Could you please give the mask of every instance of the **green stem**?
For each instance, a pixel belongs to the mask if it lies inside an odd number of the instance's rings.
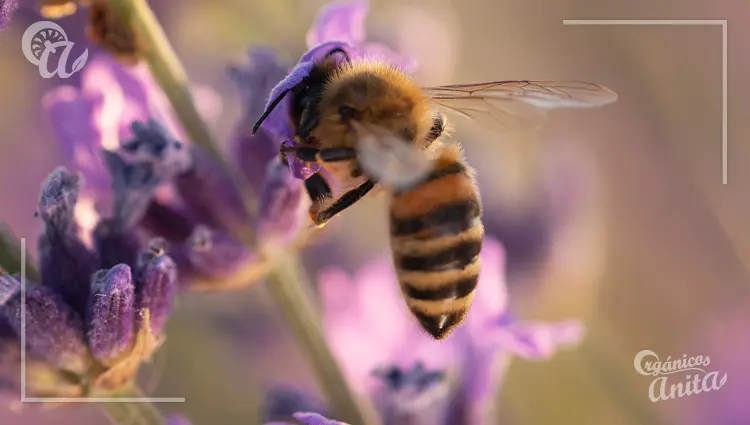
[[[296,255],[290,251],[274,257],[274,266],[269,272],[267,278],[270,289],[279,307],[285,315],[298,341],[307,354],[321,389],[326,395],[337,420],[345,421],[353,425],[375,425],[374,415],[365,415],[332,354],[323,333],[320,317],[315,308]],[[246,181],[229,165],[197,111],[189,91],[187,75],[156,18],[145,0],[113,0],[121,17],[130,20],[135,27],[140,41],[145,51],[145,57],[157,82],[166,94],[180,122],[194,142],[218,159],[233,178],[233,182],[246,199],[245,205],[249,212],[254,211],[254,203],[250,201]],[[236,235],[251,246],[256,246],[255,241],[243,233]]]
[[[157,410],[153,404],[146,402],[121,402],[115,399],[120,398],[138,399],[146,397],[136,385],[118,390],[115,394],[109,394],[108,397],[114,399],[110,402],[100,404],[113,425],[162,425],[166,423],[165,419],[161,413]]]
[[[9,226],[4,223],[0,222],[0,269],[4,270],[9,273],[20,273],[22,260],[22,248],[21,241],[14,235]],[[40,278],[39,272],[35,265],[33,260],[29,253],[25,251],[25,261],[26,265],[25,275],[27,279],[34,281],[39,282]]]
[[[335,419],[354,425],[371,425],[375,423],[375,415],[371,412],[363,412],[363,406],[355,398],[325,339],[319,314],[313,303],[305,277],[300,272],[299,260],[294,253],[286,253],[278,256],[275,264],[268,277],[269,289],[272,295],[285,315],[297,342],[301,344],[303,349],[314,366],[314,373],[332,409],[337,414]]]

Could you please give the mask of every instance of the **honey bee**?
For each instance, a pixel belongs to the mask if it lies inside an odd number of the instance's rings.
[[[399,284],[409,309],[426,331],[436,339],[444,339],[463,322],[471,306],[480,271],[480,256],[484,231],[481,220],[482,205],[473,170],[467,163],[459,145],[444,136],[447,124],[446,111],[481,121],[488,119],[505,124],[538,119],[545,109],[598,106],[613,102],[618,97],[613,91],[593,83],[554,81],[504,81],[422,88],[398,68],[383,62],[364,60],[352,61],[343,49],[334,49],[315,64],[308,76],[295,86],[272,99],[254,127],[254,133],[285,95],[291,95],[290,120],[294,127],[296,146],[282,145],[281,153],[293,152],[299,160],[317,163],[350,190],[334,199],[330,187],[319,171],[304,181],[312,202],[309,215],[316,225],[321,226],[377,188],[388,195],[390,207],[390,246]]]

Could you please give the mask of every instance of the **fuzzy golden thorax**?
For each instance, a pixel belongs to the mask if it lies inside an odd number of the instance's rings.
[[[433,122],[427,98],[420,87],[405,73],[396,67],[385,63],[369,61],[359,61],[341,67],[329,80],[322,96],[320,105],[321,121],[312,134],[322,148],[356,146],[355,134],[350,123],[353,121],[366,127],[379,127],[409,141],[423,140],[428,133]]]

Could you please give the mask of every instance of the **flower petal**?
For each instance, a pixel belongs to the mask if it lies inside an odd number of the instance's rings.
[[[399,54],[386,45],[381,43],[369,42],[359,47],[360,55],[365,58],[384,61],[396,65],[405,72],[412,72],[417,66],[417,61],[413,58]]]
[[[585,332],[583,325],[577,319],[558,322],[547,323],[541,322],[531,322],[512,324],[496,335],[490,338],[503,349],[527,359],[536,360],[548,359],[560,348],[575,346],[583,339]]]
[[[289,116],[289,98],[285,97],[282,101],[280,101],[270,113],[262,124],[262,127],[274,134],[279,144],[293,138],[293,133]],[[266,111],[282,96],[299,84],[307,77],[314,66],[313,61],[301,61],[290,71],[288,75],[275,86],[271,91],[264,109]]]
[[[347,425],[347,424],[340,422],[328,419],[316,413],[296,413],[294,416],[296,419],[302,422],[306,425]]]
[[[348,43],[354,45],[362,43],[365,39],[365,21],[369,6],[368,1],[364,0],[356,0],[352,1],[338,1],[330,2],[320,9],[317,16],[306,37],[306,42],[309,49],[319,44],[330,41],[336,41]]]
[[[104,101],[103,94],[85,96],[76,87],[64,85],[55,88],[46,93],[42,100],[42,104],[59,144],[65,163],[82,173],[86,180],[85,190],[96,194],[100,194],[107,191],[111,188],[110,178],[104,166],[100,153],[103,142],[103,128],[93,119],[96,111]]]
[[[484,331],[485,326],[505,314],[508,307],[508,298],[505,263],[505,251],[502,245],[494,239],[484,238],[481,255],[481,272],[473,303],[469,312],[465,326],[480,333]]]
[[[240,66],[231,66],[228,70],[230,77],[239,91],[244,114],[243,121],[249,122],[249,129],[262,113],[272,89],[287,76],[287,67],[283,66],[275,52],[269,48],[261,47],[255,47],[248,52],[248,63]]]

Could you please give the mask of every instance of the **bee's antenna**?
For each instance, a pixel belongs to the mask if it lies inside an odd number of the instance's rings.
[[[279,96],[270,103],[263,113],[258,119],[254,125],[252,131],[253,136],[257,131],[261,125],[269,115],[290,91],[290,88],[282,92]]]
[[[332,56],[337,53],[341,53],[344,57],[347,63],[351,63],[351,59],[347,52],[342,48],[340,46],[329,51],[325,56],[326,58]]]

